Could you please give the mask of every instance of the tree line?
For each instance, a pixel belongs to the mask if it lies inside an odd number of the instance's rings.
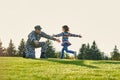
[[[79,50],[79,54],[77,56],[78,59],[87,60],[120,60],[120,54],[119,49],[118,51],[116,44],[115,47],[111,53],[110,52],[111,56],[112,57],[105,56],[105,53],[100,51],[100,50],[97,45],[95,41],[94,40],[91,46],[88,42],[88,44],[82,44],[82,45]],[[18,47],[18,49],[16,49],[14,44],[12,40],[12,38],[9,43],[9,46],[7,48],[3,48],[3,53],[0,53],[1,54],[3,55],[1,56],[14,56],[21,57],[25,57],[25,40],[23,39],[22,38]],[[59,51],[57,52],[54,47],[52,43],[52,41],[48,40],[46,42],[48,45],[48,49],[46,53],[47,57],[50,58],[58,58],[60,57],[60,53],[62,52]],[[66,59],[73,58],[74,58],[73,56],[69,56],[69,54],[65,53],[65,57]]]

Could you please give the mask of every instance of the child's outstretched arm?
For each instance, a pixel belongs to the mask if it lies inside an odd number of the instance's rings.
[[[68,34],[72,37],[78,37],[82,38],[82,36],[80,35],[70,33]]]
[[[63,36],[63,33],[59,33],[61,34],[55,34],[57,35],[53,34],[53,37],[59,37]]]

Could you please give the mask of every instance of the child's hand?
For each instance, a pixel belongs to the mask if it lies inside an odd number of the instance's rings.
[[[80,36],[79,34],[79,38],[82,38],[81,34]]]
[[[55,40],[59,43],[62,42],[58,39]]]

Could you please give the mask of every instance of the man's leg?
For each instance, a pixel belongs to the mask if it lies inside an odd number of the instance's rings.
[[[48,48],[47,43],[45,42],[40,42],[40,44],[39,44],[41,48],[41,54],[40,58],[47,58],[45,54]]]
[[[26,58],[33,58],[34,60],[35,56],[35,48],[34,48],[30,46],[26,46],[26,53],[25,51],[26,55]]]

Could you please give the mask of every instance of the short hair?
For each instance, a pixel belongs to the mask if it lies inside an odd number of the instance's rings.
[[[62,28],[66,31],[64,32],[68,32],[69,31],[69,27],[66,25],[65,24]]]

